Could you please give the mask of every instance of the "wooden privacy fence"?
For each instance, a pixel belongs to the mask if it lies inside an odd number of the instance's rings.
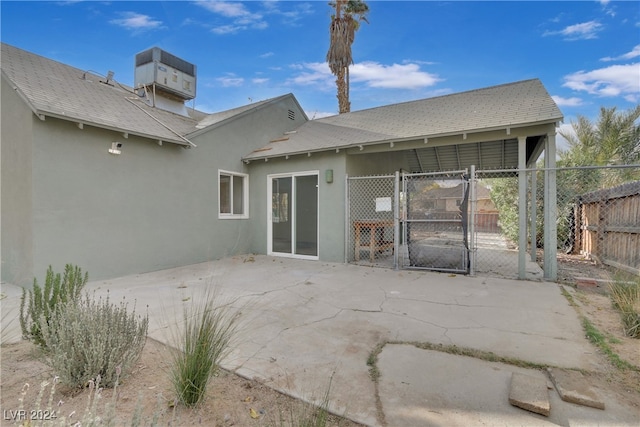
[[[587,193],[579,197],[576,209],[576,247],[580,249],[580,253],[606,265],[640,275],[640,180],[621,185],[617,187]]]

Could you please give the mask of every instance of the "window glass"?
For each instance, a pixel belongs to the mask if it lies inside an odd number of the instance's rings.
[[[248,203],[247,199],[248,191],[248,176],[244,174],[229,172],[219,171],[219,216],[221,219],[230,218],[248,218]]]

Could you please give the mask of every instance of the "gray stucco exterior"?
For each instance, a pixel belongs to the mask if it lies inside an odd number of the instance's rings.
[[[78,265],[96,280],[192,264],[237,254],[269,252],[270,229],[294,226],[272,221],[271,175],[317,173],[317,200],[313,190],[296,201],[301,209],[317,209],[317,225],[298,230],[300,235],[317,233],[317,252],[309,258],[333,262],[346,260],[346,176],[391,175],[398,171],[457,170],[472,164],[496,168],[521,168],[534,163],[544,149],[555,152],[555,125],[563,116],[538,79],[382,107],[309,121],[292,93],[214,114],[190,110],[184,115],[154,107],[138,90],[102,83],[99,76],[2,44],[1,147],[1,234],[2,280],[25,286],[43,277],[49,264],[58,272],[68,263]],[[219,172],[242,175],[248,182],[247,211],[241,218],[220,216]],[[122,144],[119,155],[108,152],[113,143]],[[304,235],[304,240],[315,244],[314,236]],[[556,206],[550,195],[544,206]],[[556,184],[550,176],[549,195]],[[477,114],[495,109],[501,114]],[[327,171],[332,171],[333,182],[326,180]],[[303,214],[299,223],[313,221]]]
[[[2,280],[24,285],[31,283],[35,275],[40,281],[49,265],[60,272],[66,263],[78,265],[90,273],[91,279],[101,279],[191,264],[254,250],[256,230],[254,210],[258,208],[251,201],[249,219],[218,219],[218,170],[247,173],[247,166],[240,160],[244,154],[262,146],[271,139],[301,124],[307,119],[292,96],[285,96],[225,120],[209,128],[194,132],[191,140],[198,148],[186,149],[171,143],[159,144],[154,140],[91,126],[80,127],[74,122],[46,116],[43,121],[29,108],[3,76],[2,91]],[[107,152],[113,142],[122,143],[121,154],[114,155]],[[249,179],[250,189],[259,186]],[[289,111],[295,111],[293,120]]]

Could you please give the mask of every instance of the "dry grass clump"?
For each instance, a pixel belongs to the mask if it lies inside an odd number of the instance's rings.
[[[617,280],[609,286],[609,292],[613,305],[620,313],[625,335],[634,338],[640,338],[640,279],[636,279],[635,283],[621,280]]]
[[[200,403],[206,394],[207,386],[219,367],[220,361],[230,352],[233,340],[238,332],[239,320],[237,313],[232,312],[228,305],[217,305],[216,293],[208,292],[201,298],[192,298],[191,303],[184,308],[183,317],[183,329],[178,332],[175,338],[177,348],[172,354],[172,363],[170,371],[171,380],[178,401],[188,407],[192,407]]]

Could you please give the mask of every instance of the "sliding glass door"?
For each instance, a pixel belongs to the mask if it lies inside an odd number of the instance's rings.
[[[318,172],[302,172],[293,174],[268,175],[269,187],[268,196],[269,210],[268,233],[268,254],[316,259],[318,258]]]

